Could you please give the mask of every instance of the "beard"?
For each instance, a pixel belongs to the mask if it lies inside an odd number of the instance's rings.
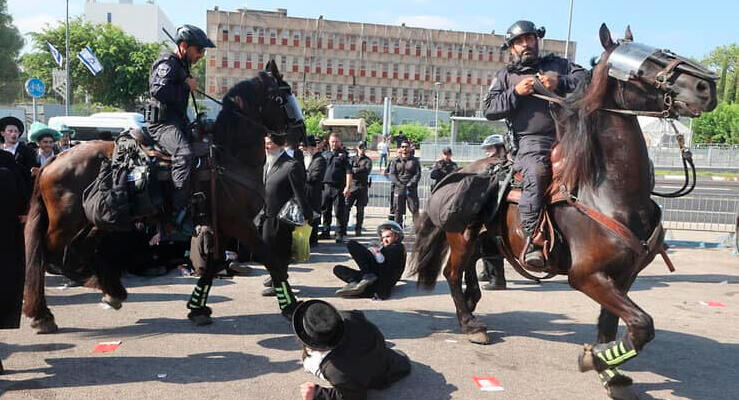
[[[272,165],[277,159],[281,153],[282,149],[282,148],[277,147],[274,151],[270,152],[271,151],[265,151],[266,157],[266,162],[268,165]]]
[[[514,54],[514,61],[518,64],[522,66],[531,66],[535,65],[539,58],[538,55],[538,48],[531,48],[526,50],[520,54]]]

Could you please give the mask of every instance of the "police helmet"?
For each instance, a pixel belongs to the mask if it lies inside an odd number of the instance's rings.
[[[544,38],[546,30],[543,26],[537,29],[534,23],[530,21],[523,20],[519,20],[509,27],[505,35],[505,40],[501,47],[506,50],[513,42],[517,38],[523,35],[528,34],[533,34],[539,38]]]
[[[195,26],[186,24],[178,28],[177,31],[176,43],[178,44],[183,41],[188,43],[188,45],[195,46],[199,46],[203,48],[216,48],[215,44],[208,38],[204,31],[199,28]]]
[[[485,139],[481,145],[481,148],[486,149],[496,146],[504,146],[505,144],[503,136],[499,134],[494,134],[485,138]]]
[[[359,141],[356,147],[359,149],[367,150],[367,145],[366,141]]]

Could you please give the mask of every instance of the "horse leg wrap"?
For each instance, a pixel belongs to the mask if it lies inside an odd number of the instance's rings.
[[[592,349],[593,355],[593,363],[596,370],[601,372],[609,368],[614,368],[622,364],[637,355],[637,352],[633,344],[627,335],[623,335],[622,339],[608,343],[595,345]]]
[[[283,281],[279,282],[275,282],[275,289],[280,309],[280,310],[284,310],[293,304],[297,302],[297,299],[293,293],[291,287],[287,281]]]
[[[207,299],[208,297],[212,282],[208,283],[204,283],[198,282],[198,283],[193,290],[189,301],[186,308],[193,310],[206,308]]]
[[[598,373],[599,378],[605,387],[614,386],[623,386],[630,385],[634,382],[631,378],[625,375],[617,368],[608,368]]]

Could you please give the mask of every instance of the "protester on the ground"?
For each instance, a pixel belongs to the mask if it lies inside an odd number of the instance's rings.
[[[505,118],[512,129],[518,142],[518,150],[515,161],[515,168],[523,174],[523,191],[518,207],[523,231],[528,241],[535,242],[527,249],[523,261],[535,267],[542,267],[545,262],[539,239],[533,236],[542,209],[544,193],[551,181],[551,169],[550,154],[553,142],[556,138],[555,122],[550,113],[550,107],[547,101],[532,96],[537,80],[546,89],[562,96],[575,90],[578,84],[586,78],[588,74],[586,70],[564,58],[551,54],[543,57],[539,57],[539,38],[543,38],[545,31],[543,27],[537,28],[531,21],[517,21],[507,31],[502,49],[509,49],[513,60],[504,68],[497,72],[485,101],[486,107],[485,115],[487,119],[494,120]]]
[[[192,136],[188,129],[189,121],[187,115],[187,109],[190,93],[198,90],[197,80],[191,76],[190,68],[204,56],[207,48],[215,48],[214,44],[201,29],[191,25],[184,25],[176,30],[176,52],[164,51],[152,66],[149,81],[150,106],[148,131],[151,136],[172,158],[171,176],[174,189],[172,196],[172,212],[176,224],[181,225],[185,217],[190,191],[189,185],[193,158],[191,142]]]
[[[349,193],[346,199],[346,216],[347,224],[352,207],[356,204],[356,212],[355,233],[356,237],[361,235],[364,218],[364,208],[368,205],[370,180],[369,176],[372,171],[372,161],[366,154],[367,143],[361,140],[356,147],[357,154],[350,159],[352,175],[351,185],[349,188]]]
[[[450,173],[454,172],[459,169],[456,163],[452,159],[452,149],[449,147],[444,147],[442,150],[440,159],[436,161],[430,173],[430,179],[432,179],[432,183],[430,189],[433,190],[437,183]]]
[[[381,169],[388,164],[389,144],[389,140],[386,136],[382,136],[379,141],[377,147],[379,155],[379,168]]]
[[[337,264],[334,268],[334,273],[338,278],[347,283],[344,287],[335,292],[340,296],[358,296],[371,297],[382,300],[389,298],[393,288],[404,272],[406,259],[406,252],[403,242],[403,229],[397,222],[387,221],[379,226],[377,230],[380,242],[377,246],[365,247],[357,242],[352,240],[347,243],[347,249],[360,270]]]
[[[33,179],[31,173],[31,169],[38,166],[37,157],[36,153],[25,144],[20,141],[20,137],[24,131],[24,124],[18,119],[12,116],[8,116],[0,119],[0,133],[2,137],[2,149],[7,152],[11,153],[16,163],[21,169],[25,186],[24,190],[30,193],[33,185]]]
[[[322,196],[323,226],[323,230],[319,236],[320,239],[329,239],[332,220],[332,208],[338,224],[336,231],[335,242],[342,243],[346,234],[347,228],[345,197],[348,193],[348,187],[351,186],[352,177],[348,154],[342,145],[341,139],[338,134],[332,133],[329,137],[329,150],[324,152],[323,156],[326,160],[327,166],[323,181],[324,184]]]
[[[410,143],[407,140],[400,145],[400,152],[401,156],[392,164],[389,174],[391,180],[395,186],[393,197],[395,201],[395,221],[403,226],[405,213],[407,204],[415,220],[418,214],[419,209],[418,186],[421,176],[421,166],[418,159],[410,155]]]
[[[304,163],[306,171],[306,197],[312,208],[314,216],[310,221],[312,228],[310,239],[310,245],[314,246],[318,244],[318,231],[320,224],[320,214],[322,197],[323,181],[326,169],[326,161],[317,147],[317,142],[315,136],[307,136],[306,141],[301,149],[305,154]]]
[[[309,300],[300,305],[293,316],[293,330],[303,345],[302,361],[305,371],[323,381],[327,381],[332,387],[325,387],[309,381],[304,382],[300,387],[302,400],[365,400],[369,389],[384,389],[409,374],[411,369],[409,358],[402,352],[388,348],[382,332],[359,311],[339,312],[330,304],[321,300]]]
[[[50,128],[45,124],[38,122],[34,122],[31,126],[29,137],[29,140],[36,143],[38,147],[37,152],[37,163],[40,165],[31,169],[32,176],[36,176],[40,167],[42,167],[51,160],[51,158],[57,154],[54,149],[56,141],[62,137],[61,133],[54,129]]]
[[[285,136],[271,131],[265,138],[266,162],[264,168],[265,194],[265,204],[259,219],[262,230],[262,238],[268,244],[272,255],[273,267],[270,271],[272,287],[265,290],[262,294],[266,296],[277,295],[280,308],[283,312],[291,312],[297,301],[288,282],[288,265],[291,259],[292,232],[295,227],[279,219],[279,213],[285,204],[293,198],[302,209],[306,222],[312,218],[312,211],[310,205],[305,196],[305,176],[297,165],[297,161],[286,154],[284,149],[285,143]]]
[[[2,277],[0,281],[0,329],[19,329],[24,285],[24,242],[21,218],[25,213],[30,193],[27,189],[24,173],[10,152],[0,151],[0,202],[0,273]],[[0,359],[0,373],[4,372],[3,367]]]

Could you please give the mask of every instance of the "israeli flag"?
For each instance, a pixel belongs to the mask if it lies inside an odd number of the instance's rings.
[[[95,56],[92,51],[89,47],[84,47],[77,55],[78,59],[88,68],[93,75],[97,75],[101,71],[103,70],[103,66]]]
[[[53,57],[55,61],[59,66],[59,67],[63,67],[62,62],[63,64],[63,57],[56,47],[51,44],[49,41],[46,42],[50,50],[50,52]]]

